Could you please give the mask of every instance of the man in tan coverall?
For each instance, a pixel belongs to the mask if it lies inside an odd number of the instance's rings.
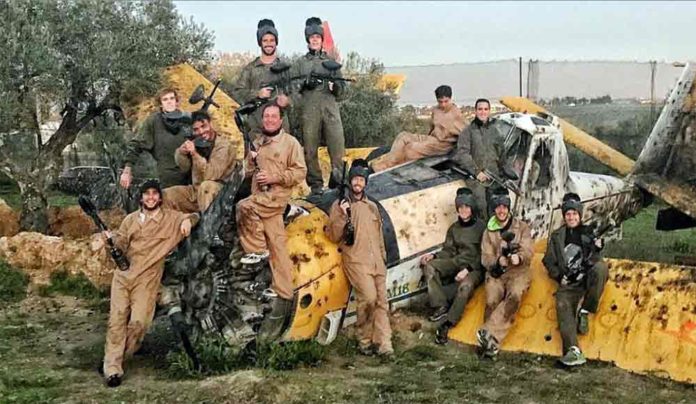
[[[368,180],[369,170],[365,161],[355,160],[349,172],[350,193],[347,199],[334,201],[329,216],[328,237],[334,242],[339,244],[345,272],[351,284],[355,289],[357,300],[357,324],[360,353],[371,355],[375,349],[379,355],[389,356],[393,354],[386,288],[386,253],[382,230],[382,220],[377,205],[366,197],[364,191]],[[345,233],[351,231],[346,229],[349,216],[353,229],[353,244],[346,240],[352,238]]]
[[[252,175],[252,195],[237,204],[236,216],[241,245],[246,254],[240,261],[244,264],[256,264],[270,255],[270,262],[272,273],[272,289],[278,297],[279,305],[289,306],[293,296],[292,265],[287,248],[287,235],[283,221],[283,213],[290,198],[293,187],[304,180],[307,171],[301,146],[297,140],[282,129],[282,114],[277,104],[271,103],[265,105],[262,110],[263,134],[254,141],[257,152],[249,151],[247,158],[247,173]]]
[[[428,135],[424,135],[402,132],[397,136],[392,145],[390,152],[376,159],[371,165],[372,169],[377,172],[411,161],[430,156],[446,155],[455,147],[459,135],[465,126],[463,116],[460,110],[452,101],[452,88],[443,84],[434,90],[438,106],[432,111],[431,122],[431,129]]]
[[[194,135],[211,144],[210,156],[202,156],[192,140],[187,140],[176,150],[174,158],[181,171],[191,173],[192,185],[184,185],[169,187],[164,190],[163,207],[187,213],[201,212],[207,209],[221,189],[225,178],[234,170],[236,159],[236,150],[232,142],[223,136],[218,136],[211,124],[209,115],[205,112],[197,111],[192,114]]]
[[[120,385],[123,374],[122,361],[137,351],[153,319],[156,301],[164,266],[165,257],[185,237],[189,235],[193,224],[199,219],[197,214],[189,215],[160,207],[162,200],[162,193],[158,180],[148,180],[140,187],[141,209],[132,213],[127,216],[114,236],[115,245],[124,251],[130,263],[128,271],[114,271],[111,288],[110,312],[106,340],[103,370],[107,386],[114,387]],[[111,236],[106,231],[104,237]]]
[[[484,316],[484,325],[477,331],[477,339],[483,351],[484,356],[493,357],[497,355],[499,347],[513,323],[523,295],[528,289],[531,281],[530,266],[533,255],[533,247],[530,229],[527,224],[511,215],[510,210],[511,201],[508,194],[492,194],[490,204],[494,209],[495,214],[490,219],[484,232],[481,245],[482,250],[481,263],[487,272],[485,284],[486,298],[486,306]],[[514,234],[514,238],[509,244],[503,240],[503,234],[508,232]]]

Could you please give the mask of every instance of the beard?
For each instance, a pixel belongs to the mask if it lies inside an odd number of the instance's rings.
[[[277,49],[274,45],[270,51],[270,52],[266,49],[269,47],[263,47],[261,48],[262,52],[265,56],[271,56],[275,54]]]
[[[142,204],[142,208],[147,211],[153,211],[157,209],[161,206],[162,202],[160,199],[154,206],[150,207],[144,201]]]

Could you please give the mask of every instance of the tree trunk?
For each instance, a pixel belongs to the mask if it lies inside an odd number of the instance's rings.
[[[20,227],[21,231],[33,231],[42,233],[46,233],[48,226],[48,203],[44,185],[42,180],[38,178],[28,178],[17,181],[20,188],[20,192],[22,201],[22,207],[20,219]]]

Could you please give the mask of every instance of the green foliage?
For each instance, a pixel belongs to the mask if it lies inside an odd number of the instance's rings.
[[[384,92],[377,88],[377,83],[384,73],[384,66],[375,60],[365,59],[354,53],[349,53],[345,62],[345,75],[350,76],[357,73],[356,81],[347,88],[345,99],[340,105],[341,118],[343,124],[346,148],[387,145],[391,143],[399,128],[399,123],[396,106],[396,96],[388,92]]]
[[[312,340],[306,340],[304,341],[290,342],[271,344],[258,347],[256,358],[256,365],[263,368],[277,370],[291,370],[301,366],[318,366],[327,354],[327,348]]]
[[[29,280],[28,276],[22,272],[12,267],[4,261],[0,259],[0,304],[4,304],[17,302],[23,299],[26,295],[26,291]]]
[[[86,276],[82,273],[74,275],[64,270],[53,272],[50,277],[50,284],[42,286],[39,290],[40,296],[51,296],[57,294],[72,296],[88,300],[95,300],[105,298],[107,295],[105,291],[97,289]]]
[[[0,170],[19,183],[22,191],[22,228],[44,232],[47,226],[45,193],[62,168],[61,154],[65,147],[73,143],[78,133],[89,126],[94,119],[114,111],[120,114],[122,104],[153,93],[160,83],[162,68],[181,62],[199,63],[208,59],[213,36],[201,26],[181,17],[170,0],[141,1],[95,0],[48,0],[44,1],[18,0],[0,3],[0,18],[3,22],[0,38],[3,48],[0,58],[0,127],[0,138],[11,136],[11,140],[0,139]],[[49,120],[58,121],[59,126],[47,141],[41,133],[41,128]]]
[[[205,336],[195,343],[195,349],[203,368],[200,372],[195,369],[191,360],[184,351],[171,351],[166,358],[168,365],[167,374],[174,379],[195,378],[228,373],[232,371],[252,367],[258,367],[273,370],[291,370],[303,366],[318,366],[327,354],[327,348],[314,341],[305,341],[278,343],[259,346],[255,353],[229,345],[222,337]]]

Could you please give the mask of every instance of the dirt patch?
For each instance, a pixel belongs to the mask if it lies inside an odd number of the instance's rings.
[[[49,226],[48,235],[59,236],[75,239],[86,237],[97,231],[95,224],[78,206],[69,206],[65,207],[53,207],[49,208]],[[110,229],[117,229],[126,215],[125,211],[116,208],[100,211],[100,216]]]

